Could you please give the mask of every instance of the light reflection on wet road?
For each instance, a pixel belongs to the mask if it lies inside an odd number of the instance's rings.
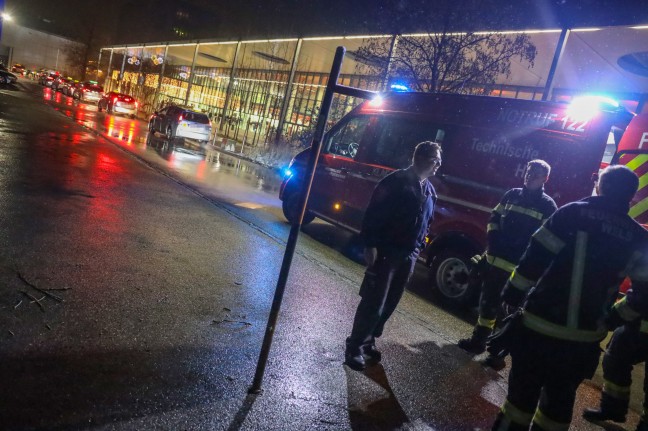
[[[277,171],[220,152],[212,149],[202,150],[192,141],[175,140],[172,144],[161,135],[148,133],[146,121],[98,112],[96,104],[77,101],[49,88],[37,87],[42,93],[43,100],[79,124],[98,132],[130,151],[136,154],[147,162],[164,170],[168,170],[203,190],[207,189],[220,199],[240,207],[254,210],[266,208],[276,214],[281,205],[278,196],[281,178]]]
[[[149,133],[146,121],[98,112],[96,104],[80,102],[50,89],[34,85],[27,87],[34,95],[79,124],[99,133],[160,171],[177,179],[246,222],[259,228],[276,239],[284,242],[289,232],[289,225],[283,215],[278,195],[282,179],[279,172],[210,148],[201,151],[195,142],[177,140],[171,143],[162,135]],[[357,265],[347,259],[359,259],[355,249],[351,249],[351,234],[316,218],[313,223],[303,228],[304,234],[299,241],[307,241],[313,247],[308,247],[310,256],[325,256],[351,271],[357,271]]]

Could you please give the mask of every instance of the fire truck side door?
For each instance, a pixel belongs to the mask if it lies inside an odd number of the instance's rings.
[[[357,161],[354,173],[348,176],[347,212],[352,214],[353,223],[360,223],[367,207],[376,184],[385,176],[394,170],[407,168],[411,163],[415,146],[419,143],[425,141],[442,141],[444,136],[443,128],[430,124],[429,120],[394,116],[379,116],[375,127],[375,131],[370,144]]]

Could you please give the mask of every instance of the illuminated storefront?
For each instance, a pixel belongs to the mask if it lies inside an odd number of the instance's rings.
[[[389,83],[384,77],[370,74],[362,59],[352,54],[368,39],[382,38],[389,42],[393,36],[354,36],[340,37],[237,41],[201,41],[196,43],[143,44],[102,48],[100,55],[100,78],[107,90],[119,90],[140,98],[142,110],[148,114],[168,103],[187,105],[210,115],[218,130],[218,136],[232,139],[252,147],[272,141],[278,135],[289,140],[311,131],[323,96],[336,46],[345,46],[350,54],[346,57],[341,74],[341,84],[377,91],[384,90]],[[648,78],[629,71],[616,61],[623,56],[639,54],[648,46],[648,26],[572,30],[557,70],[550,99],[566,100],[579,93],[602,93],[623,101],[634,112],[642,110],[648,97]],[[561,30],[528,31],[538,51],[534,64],[530,66],[512,62],[511,75],[501,77],[495,85],[481,86],[482,93],[496,96],[541,100]],[[359,101],[347,96],[335,96],[331,114],[331,123],[351,110]]]

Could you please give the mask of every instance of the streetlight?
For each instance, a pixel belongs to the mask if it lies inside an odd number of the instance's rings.
[[[4,0],[0,0],[0,6],[2,6],[2,8],[0,8],[0,44],[2,40],[2,34],[4,23],[13,21],[13,17],[8,13],[3,11],[4,7]],[[7,59],[7,66],[11,65],[12,50],[11,46],[10,48],[9,46],[9,51]],[[0,61],[1,64],[3,62],[1,61]]]

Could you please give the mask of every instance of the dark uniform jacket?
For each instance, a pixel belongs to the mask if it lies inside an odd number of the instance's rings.
[[[524,188],[515,188],[506,192],[499,203],[493,210],[487,227],[488,241],[487,259],[491,264],[507,271],[511,272],[526,249],[532,234],[556,211],[557,207],[553,199],[543,192],[543,188],[534,191]]]
[[[393,172],[381,180],[376,187],[364,216],[361,232],[361,237],[366,247],[376,247],[390,254],[409,255],[417,249],[421,250],[425,244],[425,240],[430,222],[433,218],[434,205],[437,197],[432,184],[426,179],[421,183],[411,167]]]
[[[604,196],[597,196],[569,204],[559,209],[532,237],[531,243],[507,283],[502,295],[505,302],[517,306],[526,298],[522,321],[525,326],[532,330],[554,338],[580,342],[598,342],[607,335],[606,316],[618,293],[618,288],[624,277],[628,275],[636,286],[648,282],[648,232],[627,215],[629,206]],[[620,312],[636,319],[639,315],[631,305],[635,300],[645,295],[646,289],[637,289],[628,293]]]

